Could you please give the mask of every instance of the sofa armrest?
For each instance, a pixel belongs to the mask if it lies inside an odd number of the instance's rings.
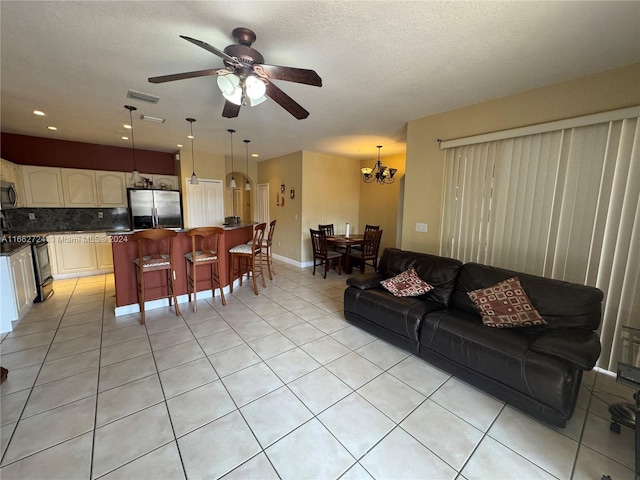
[[[529,348],[535,352],[551,355],[560,358],[581,369],[587,371],[592,369],[595,365],[601,351],[601,347],[599,338],[595,332],[589,330],[569,329],[564,329],[560,330],[554,330],[539,336],[530,342]]]
[[[375,273],[366,273],[352,276],[347,279],[346,284],[363,290],[380,287],[380,281],[384,279],[381,274]]]

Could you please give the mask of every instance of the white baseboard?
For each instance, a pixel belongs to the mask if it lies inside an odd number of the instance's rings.
[[[102,269],[100,270],[93,270],[84,272],[64,273],[60,274],[60,273],[53,275],[54,280],[58,280],[84,277],[100,275],[105,274],[109,274],[113,273],[113,269]]]
[[[132,314],[139,313],[140,309],[138,303],[115,307],[115,317]],[[169,306],[169,299],[163,298],[164,299],[151,300],[145,302],[145,311],[148,311]],[[198,291],[197,294],[198,300],[212,298],[212,291],[210,290]],[[187,294],[183,294],[176,297],[179,305],[182,304],[189,303],[189,297]],[[227,295],[230,291],[229,286],[223,287],[223,292]],[[234,284],[234,288],[239,285],[239,281],[237,278]]]

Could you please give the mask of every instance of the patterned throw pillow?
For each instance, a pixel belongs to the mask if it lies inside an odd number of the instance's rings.
[[[534,307],[520,283],[518,277],[513,277],[489,287],[467,292],[469,297],[481,313],[482,320],[485,325],[491,327],[505,328],[533,326],[546,324],[546,322]]]
[[[433,289],[434,287],[423,281],[418,275],[414,268],[412,266],[411,268],[394,277],[381,281],[380,284],[391,293],[395,296],[401,297],[412,296],[418,296],[426,293]]]

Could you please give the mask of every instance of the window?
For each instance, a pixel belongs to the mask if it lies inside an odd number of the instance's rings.
[[[618,356],[618,342],[620,325],[640,326],[639,284],[640,266],[640,108],[634,108],[493,135],[498,138],[478,137],[442,143],[446,156],[446,171],[440,253],[466,262],[473,261],[563,280],[596,286],[604,291],[603,320],[600,333],[603,350],[598,365],[615,371]]]

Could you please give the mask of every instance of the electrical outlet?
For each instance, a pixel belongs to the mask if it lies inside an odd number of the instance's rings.
[[[29,220],[35,220],[35,214],[33,213],[29,213],[28,216]]]
[[[425,223],[416,223],[416,231],[419,232],[427,232],[427,224]]]
[[[98,218],[101,219],[103,218],[103,212],[99,211],[101,212],[98,212]]]

